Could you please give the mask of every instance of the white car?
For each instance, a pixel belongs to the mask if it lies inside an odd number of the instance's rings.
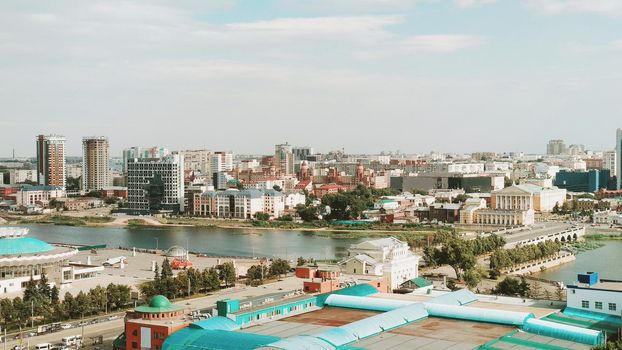
[[[71,324],[67,323],[61,325],[61,329],[69,329],[73,327]]]

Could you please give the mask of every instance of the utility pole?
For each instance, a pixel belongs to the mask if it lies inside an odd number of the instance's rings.
[[[31,300],[31,328],[34,328],[34,300]]]
[[[159,249],[159,239],[158,237],[154,237],[154,238],[156,241],[156,253]]]

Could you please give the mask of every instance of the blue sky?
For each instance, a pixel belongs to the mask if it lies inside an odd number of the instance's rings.
[[[548,139],[559,138],[595,149],[613,148],[615,127],[622,126],[620,95],[622,84],[622,0],[335,0],[86,1],[23,1],[0,2],[0,93],[2,142],[0,156],[34,154],[34,136],[39,133],[55,133],[67,136],[69,154],[80,155],[80,138],[89,135],[109,135],[114,154],[129,146],[158,144],[174,149],[206,148],[232,150],[238,153],[271,152],[273,144],[283,142],[312,146],[321,151],[342,148],[355,153],[398,149],[404,152],[445,151],[449,152],[498,151],[542,152]]]

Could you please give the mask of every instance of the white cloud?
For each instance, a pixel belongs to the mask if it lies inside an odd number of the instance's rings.
[[[465,8],[470,7],[476,7],[495,3],[498,1],[496,0],[454,0],[454,2],[457,6]]]
[[[523,0],[524,4],[529,8],[533,9],[546,14],[553,15],[565,13],[593,13],[616,16],[618,15],[622,15],[622,1],[618,0]]]
[[[405,50],[415,52],[452,52],[482,44],[483,40],[479,37],[466,35],[423,35],[421,36],[415,36],[402,41],[402,45]]]
[[[336,16],[334,17],[296,18],[283,18],[267,21],[262,21],[242,23],[235,23],[226,25],[226,29],[235,30],[281,33],[296,35],[316,34],[323,35],[330,34],[358,34],[365,32],[384,30],[384,27],[400,23],[403,19],[399,16],[356,16],[340,17]]]

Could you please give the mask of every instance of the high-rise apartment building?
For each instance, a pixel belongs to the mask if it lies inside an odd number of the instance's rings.
[[[128,205],[129,210],[134,213],[158,213],[167,212],[178,213],[184,211],[184,162],[183,155],[177,154],[173,154],[158,158],[135,158],[128,160],[127,167]]]
[[[294,147],[293,146],[292,151],[294,155],[294,159],[297,161],[307,160],[307,156],[308,157],[314,154],[315,154],[314,150],[312,147],[302,146],[300,147]]]
[[[101,189],[111,185],[111,175],[109,163],[109,147],[108,138],[101,136],[95,136],[91,137],[84,137],[82,141],[83,149],[82,178],[82,189],[87,192]]]
[[[616,174],[618,175],[616,179],[616,187],[618,190],[621,189],[622,181],[622,128],[618,128],[616,131],[616,148],[615,146],[616,154]]]
[[[548,142],[547,149],[547,154],[550,155],[558,155],[565,154],[566,152],[566,147],[564,141],[560,139],[554,139],[556,140],[551,140]]]
[[[66,187],[65,142],[66,141],[65,137],[57,135],[38,135],[36,139],[37,169],[37,182],[41,185]]]
[[[182,151],[177,152],[183,155],[185,168],[187,170],[199,171],[203,174],[207,174],[210,173],[212,152],[208,150],[186,150]]]
[[[217,151],[219,152],[214,152],[211,156],[210,166],[210,170],[211,174],[225,171],[229,171],[233,170],[233,153],[229,152]]]
[[[274,155],[276,169],[283,175],[290,175],[294,174],[294,155],[292,150],[292,146],[287,143],[283,144],[279,144],[275,146],[275,157]]]
[[[610,171],[610,175],[613,176],[617,176],[617,153],[614,149],[609,151],[604,151],[603,154],[603,163],[602,168]]]
[[[152,147],[133,147],[123,150],[123,173],[127,173],[127,164],[129,160],[136,159],[150,158],[151,159],[158,159],[166,156],[171,153],[167,148],[156,146]]]

